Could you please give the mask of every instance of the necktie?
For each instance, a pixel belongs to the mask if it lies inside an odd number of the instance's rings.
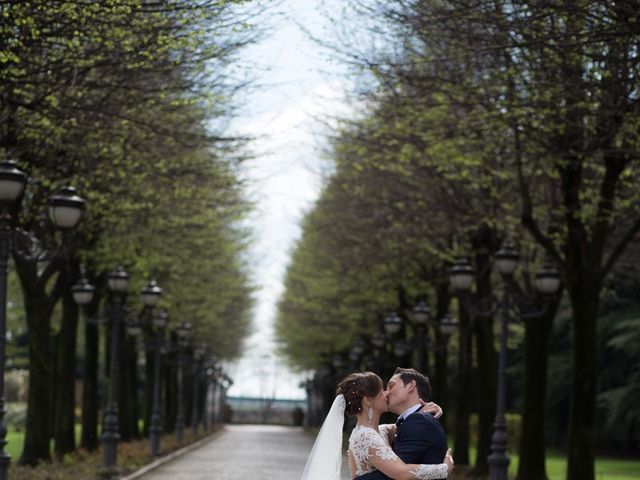
[[[399,417],[396,422],[396,426],[398,427],[403,423],[404,419],[403,417]]]

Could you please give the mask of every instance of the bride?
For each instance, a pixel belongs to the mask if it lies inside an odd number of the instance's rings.
[[[341,480],[342,446],[342,430],[345,409],[348,414],[356,416],[357,423],[349,439],[348,457],[352,480],[375,470],[379,470],[392,480],[430,480],[447,478],[453,469],[453,458],[448,450],[442,463],[433,465],[421,464],[405,464],[391,449],[389,441],[395,433],[395,425],[379,425],[380,415],[387,411],[387,402],[382,380],[373,372],[357,372],[349,375],[338,384],[337,395],[319,433],[304,470],[301,480]]]

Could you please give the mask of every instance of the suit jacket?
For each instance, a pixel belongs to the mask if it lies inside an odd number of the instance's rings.
[[[411,414],[398,426],[395,439],[392,446],[394,451],[403,462],[409,464],[441,464],[447,451],[446,436],[441,425],[431,414],[418,411]],[[390,480],[381,472],[377,470],[355,478],[359,480]]]

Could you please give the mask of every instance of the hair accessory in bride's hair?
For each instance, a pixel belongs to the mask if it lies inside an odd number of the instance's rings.
[[[363,412],[363,408],[362,401],[364,397],[373,397],[379,393],[382,388],[382,381],[377,375],[371,372],[354,372],[340,382],[337,389],[337,393],[343,393],[347,405],[346,412],[351,415],[356,415]]]

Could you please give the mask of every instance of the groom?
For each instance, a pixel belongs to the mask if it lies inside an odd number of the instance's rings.
[[[402,461],[408,464],[438,464],[442,462],[447,450],[445,434],[441,425],[431,414],[421,412],[423,401],[429,401],[431,393],[430,383],[427,377],[413,369],[397,368],[387,385],[388,410],[398,415],[396,435],[391,447]],[[381,480],[390,478],[377,470],[358,477],[358,480]]]

